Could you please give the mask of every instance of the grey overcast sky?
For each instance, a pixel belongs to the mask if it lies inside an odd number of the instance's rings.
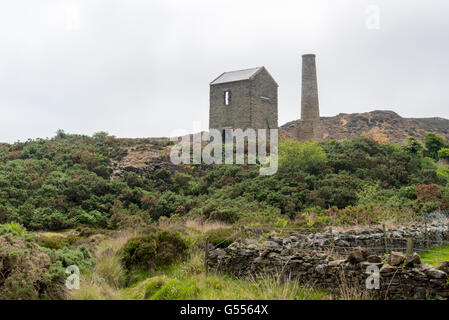
[[[209,82],[222,72],[264,65],[279,84],[279,124],[299,118],[301,54],[316,53],[321,114],[325,116],[389,108],[406,117],[449,117],[449,2],[445,0],[326,0],[269,0],[0,0],[0,141],[9,142],[40,137],[52,137],[59,128],[71,133],[91,134],[103,130],[119,137],[169,136],[177,129],[192,131],[192,122],[200,121],[205,129],[208,125]]]

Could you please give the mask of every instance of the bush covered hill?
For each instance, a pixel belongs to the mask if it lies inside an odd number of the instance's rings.
[[[401,222],[419,219],[423,214],[439,209],[449,209],[449,170],[446,162],[449,157],[448,142],[435,133],[427,134],[424,144],[411,137],[403,146],[387,143],[379,143],[367,138],[358,138],[339,142],[332,140],[322,144],[284,139],[280,141],[280,165],[278,173],[272,176],[260,176],[257,166],[223,165],[219,166],[197,165],[173,166],[168,159],[169,142],[155,139],[119,139],[102,132],[89,136],[73,135],[59,131],[54,138],[0,145],[0,223],[16,222],[29,230],[62,230],[82,225],[90,227],[112,229],[157,221],[163,217],[174,219],[193,218],[237,224],[256,225],[271,224],[326,225],[331,221],[336,224],[375,223],[382,221]],[[134,162],[129,159],[138,154]]]
[[[340,141],[330,141],[320,144],[313,142],[302,143],[282,137],[279,147],[279,172],[272,176],[260,176],[256,165],[172,165],[168,158],[171,143],[164,139],[118,139],[102,132],[89,136],[67,134],[60,130],[54,138],[0,145],[0,299],[317,299],[331,299],[336,298],[327,292],[264,275],[248,280],[217,274],[204,275],[204,239],[214,246],[226,246],[236,240],[235,226],[266,226],[284,230],[288,227],[318,229],[328,226],[419,221],[430,211],[449,209],[449,149],[446,140],[434,133],[428,133],[423,143],[412,137],[402,146],[362,138]],[[69,290],[67,268],[74,265],[80,269],[80,290]]]

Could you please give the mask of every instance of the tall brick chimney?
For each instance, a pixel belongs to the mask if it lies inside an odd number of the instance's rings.
[[[313,54],[306,54],[302,56],[302,79],[301,102],[301,117],[297,135],[300,141],[313,140],[321,141],[323,137],[323,133],[320,119],[319,106],[318,91],[316,70],[315,55]]]

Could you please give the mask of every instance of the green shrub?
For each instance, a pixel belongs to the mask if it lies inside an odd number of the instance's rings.
[[[66,242],[65,242],[63,237],[55,237],[47,236],[43,235],[45,236],[41,236],[36,239],[36,242],[39,246],[50,249],[55,249],[55,250],[64,248],[66,246]]]
[[[412,136],[410,136],[407,141],[406,145],[402,147],[407,151],[407,152],[415,156],[422,156],[422,155],[424,148],[422,144],[419,140]]]
[[[38,246],[33,242],[27,241],[21,238],[8,235],[0,236],[0,259],[1,263],[0,282],[0,300],[52,299],[64,299],[66,294],[66,290],[64,286],[64,270],[60,264],[44,249]]]
[[[449,160],[449,148],[443,148],[438,151],[438,158],[440,159]]]
[[[279,170],[286,172],[305,171],[313,173],[318,171],[326,162],[326,155],[322,148],[318,144],[317,142],[300,142],[296,140],[283,140],[279,145]]]
[[[157,234],[157,239],[158,249],[156,259],[156,266],[166,266],[178,261],[186,255],[188,249],[188,245],[180,233],[176,232],[163,231]]]
[[[46,233],[39,236],[35,237],[35,240],[38,245],[45,248],[58,250],[63,248],[66,246],[70,246],[76,243],[80,240],[84,238],[83,237],[72,234],[68,235],[67,236],[55,233]]]
[[[209,242],[214,246],[216,246],[222,248],[226,248],[236,240],[235,230],[231,228],[220,228],[218,229],[211,230],[207,232],[206,231],[206,236]]]
[[[155,237],[152,235],[147,235],[129,239],[126,243],[122,249],[121,260],[125,268],[129,270],[136,267],[151,268],[155,265],[155,259],[157,252],[157,245]]]
[[[445,166],[442,166],[437,169],[437,173],[438,177],[446,182],[446,184],[449,183],[449,168]]]
[[[191,202],[191,198],[185,196],[179,195],[171,191],[165,191],[157,201],[155,205],[154,211],[151,213],[151,217],[156,220],[161,216],[165,216],[170,217],[172,214],[179,213],[180,208],[183,208],[183,212],[190,210]]]
[[[438,134],[433,132],[428,132],[430,133],[427,133],[424,141],[427,152],[429,156],[435,159],[438,159],[438,152],[445,146],[445,142],[443,137],[442,136]]]
[[[70,249],[66,247],[57,250],[53,250],[45,248],[44,249],[52,258],[54,260],[60,262],[63,268],[67,268],[68,266],[75,265],[79,268],[81,273],[87,272],[93,269],[96,263],[95,259],[92,255],[89,250],[86,246],[82,245],[76,249]]]
[[[6,227],[9,231],[15,235],[20,236],[24,235],[26,231],[22,224],[21,225],[17,223],[10,223],[6,225]]]
[[[156,234],[146,235],[133,238],[128,240],[120,252],[121,256],[121,260],[124,267],[129,270],[142,268],[147,269],[157,268],[167,266],[181,260],[187,255],[188,249],[188,243],[179,232],[167,231],[161,231]]]
[[[428,201],[430,202],[426,202],[423,204],[422,211],[424,213],[428,213],[439,210],[442,206],[442,202],[440,201]]]

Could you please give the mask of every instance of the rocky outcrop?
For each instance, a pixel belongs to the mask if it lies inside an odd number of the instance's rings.
[[[152,174],[161,169],[165,169],[169,172],[173,172],[180,168],[172,163],[164,157],[169,153],[170,148],[166,145],[169,140],[168,138],[149,138],[147,139],[136,139],[132,140],[132,144],[129,146],[124,145],[124,151],[125,155],[121,158],[112,160],[112,166],[115,167],[110,179],[116,180],[123,179],[126,172],[133,172],[139,175]]]
[[[349,139],[363,136],[371,138],[379,142],[388,142],[402,143],[410,136],[414,136],[421,140],[424,139],[426,132],[435,132],[440,134],[447,139],[449,138],[449,120],[441,118],[404,118],[392,111],[386,111],[378,110],[372,112],[348,114],[341,113],[333,117],[321,117],[323,132],[323,139],[328,140],[338,140]],[[296,120],[283,125],[281,129],[294,137],[300,124],[300,120]]]

